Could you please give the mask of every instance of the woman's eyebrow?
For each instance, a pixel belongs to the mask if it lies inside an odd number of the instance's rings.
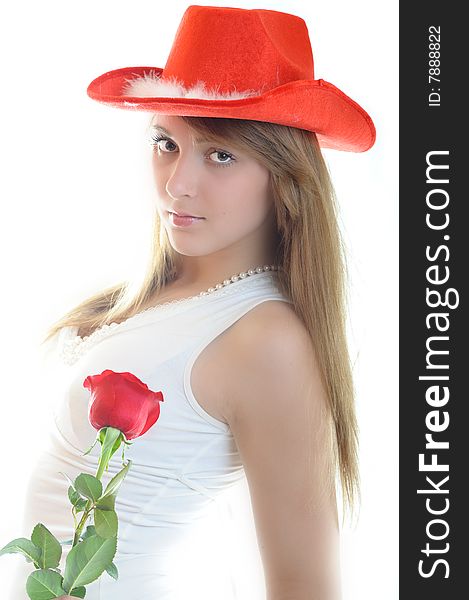
[[[173,136],[166,128],[161,125],[153,124],[151,124],[149,129],[159,131],[172,138]],[[214,141],[210,139],[205,137],[199,137],[195,139],[195,141],[198,145],[199,144]]]
[[[155,124],[151,124],[150,127],[151,130],[156,130],[160,131],[165,134],[171,137],[172,135],[169,131],[162,126],[160,125]]]

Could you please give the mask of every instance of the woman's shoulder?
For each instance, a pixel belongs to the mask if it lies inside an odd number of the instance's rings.
[[[267,377],[270,373],[287,367],[294,369],[293,361],[298,365],[312,360],[313,352],[312,340],[306,326],[294,309],[293,305],[284,301],[270,300],[261,303],[251,309],[231,326],[224,336],[220,350],[220,361],[223,365],[223,372],[227,375],[225,382],[235,381],[242,377],[247,369],[261,369]]]
[[[257,305],[235,322],[231,329],[230,343],[239,348],[245,347],[252,351],[262,351],[267,352],[271,349],[280,348],[285,348],[285,344],[303,343],[310,338],[307,328],[291,303],[280,300],[266,300]]]
[[[320,396],[321,379],[312,339],[306,326],[289,302],[267,301],[256,306],[237,321],[223,341],[222,355],[219,359],[223,374],[224,417],[228,423],[233,423],[241,414],[262,415],[266,400],[282,409],[286,408],[290,401],[300,402],[297,398],[305,395],[305,390],[318,390],[316,397]]]

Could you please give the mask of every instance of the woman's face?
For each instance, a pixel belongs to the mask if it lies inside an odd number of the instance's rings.
[[[157,191],[157,208],[173,248],[179,253],[189,256],[200,256],[210,254],[224,249],[258,254],[259,248],[269,240],[274,227],[273,203],[268,191],[269,171],[253,158],[235,149],[228,144],[221,146],[211,141],[195,140],[189,127],[180,117],[156,114],[151,121],[151,134],[153,146],[153,168]],[[171,211],[201,217],[184,226],[174,221]],[[162,126],[169,134],[157,128]]]

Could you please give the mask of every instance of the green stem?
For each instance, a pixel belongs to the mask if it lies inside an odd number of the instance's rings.
[[[72,548],[78,543],[84,526],[88,518],[94,507],[94,503],[89,499],[85,507],[84,513],[77,528],[76,528],[73,541]]]
[[[78,543],[83,529],[89,516],[95,507],[93,500],[88,500],[85,506],[85,509],[82,517],[75,531],[73,541],[72,548]],[[109,461],[112,453],[112,446],[103,454],[103,449],[105,445],[105,440],[104,438],[101,448],[101,452],[95,477],[100,480]],[[111,437],[112,433],[110,430],[109,434]],[[114,430],[114,434],[117,434],[116,430]],[[106,436],[108,431],[106,430]]]

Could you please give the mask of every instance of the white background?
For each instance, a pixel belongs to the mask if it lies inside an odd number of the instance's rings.
[[[2,4],[0,40],[2,60],[1,99],[2,174],[1,179],[2,335],[2,480],[0,500],[0,548],[19,534],[21,504],[31,463],[41,448],[41,431],[50,420],[50,407],[39,342],[48,324],[91,293],[124,278],[144,255],[152,198],[149,152],[143,134],[151,113],[133,113],[100,105],[86,96],[87,83],[105,71],[127,66],[164,66],[176,30],[188,2],[112,1],[69,3],[47,0]],[[298,14],[307,22],[315,60],[315,75],[336,85],[370,112],[377,129],[377,142],[369,152],[358,154],[325,150],[341,206],[341,223],[347,245],[351,278],[349,338],[354,367],[361,446],[362,505],[357,523],[342,530],[342,583],[344,600],[395,600],[398,596],[398,118],[398,2],[375,3],[371,0],[306,2],[252,1],[230,3],[206,2],[202,4],[269,9]],[[227,569],[234,574],[239,599],[258,600],[260,566],[246,486],[242,485],[227,498],[235,521],[225,520],[221,530],[217,516],[197,542],[196,552],[181,558],[181,568],[192,590],[216,580],[228,599]],[[0,556],[1,596],[9,585],[9,574],[21,555]]]

